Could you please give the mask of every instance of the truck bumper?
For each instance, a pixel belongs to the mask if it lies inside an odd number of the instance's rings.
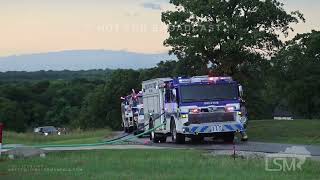
[[[192,135],[201,134],[211,134],[215,133],[234,132],[241,132],[245,131],[245,129],[241,123],[236,122],[234,123],[219,123],[211,124],[213,123],[207,124],[192,124],[188,126],[183,126],[182,129],[182,134]]]

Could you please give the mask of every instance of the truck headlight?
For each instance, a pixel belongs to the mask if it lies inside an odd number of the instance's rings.
[[[179,117],[184,118],[188,118],[188,114],[181,114],[181,116]]]

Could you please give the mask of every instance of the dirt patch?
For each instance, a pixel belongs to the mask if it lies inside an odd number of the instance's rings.
[[[219,156],[229,156],[238,158],[247,159],[261,159],[265,158],[268,154],[269,153],[258,152],[240,151],[236,151],[234,155],[234,152],[231,150],[215,150],[213,151],[209,151],[211,152],[206,155]]]
[[[41,149],[29,147],[20,147],[9,150],[3,154],[7,154],[10,159],[23,158],[36,157],[45,157],[45,151]]]

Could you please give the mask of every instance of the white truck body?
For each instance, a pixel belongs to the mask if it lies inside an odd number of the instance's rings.
[[[160,115],[165,112],[164,107],[164,93],[163,88],[158,87],[164,84],[164,82],[172,80],[171,78],[160,78],[158,79],[151,80],[147,81],[142,82],[143,93],[143,97],[144,115],[144,120],[147,125],[148,122],[148,124],[155,119],[157,119],[153,125],[155,127],[165,122],[165,117]],[[165,126],[160,128],[156,131],[160,131],[164,133],[168,133],[169,131]],[[148,125],[145,129],[149,129]]]

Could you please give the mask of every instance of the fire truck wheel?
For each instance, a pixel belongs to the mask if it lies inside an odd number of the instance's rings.
[[[232,132],[230,133],[225,133],[223,136],[224,143],[225,142],[232,143],[234,140],[234,133]]]
[[[163,135],[158,133],[154,133],[154,138],[152,139],[153,143],[162,143],[163,141]]]
[[[128,133],[132,133],[133,131],[133,127],[129,127]]]
[[[162,135],[162,137],[160,139],[160,143],[166,143],[167,137],[166,135]]]
[[[177,133],[176,128],[175,121],[173,120],[171,120],[171,124],[170,129],[171,132],[172,142],[178,144],[184,144],[185,142],[185,135],[181,134],[182,133]]]
[[[197,143],[201,142],[205,139],[204,138],[203,136],[192,136],[191,138],[192,142]]]

